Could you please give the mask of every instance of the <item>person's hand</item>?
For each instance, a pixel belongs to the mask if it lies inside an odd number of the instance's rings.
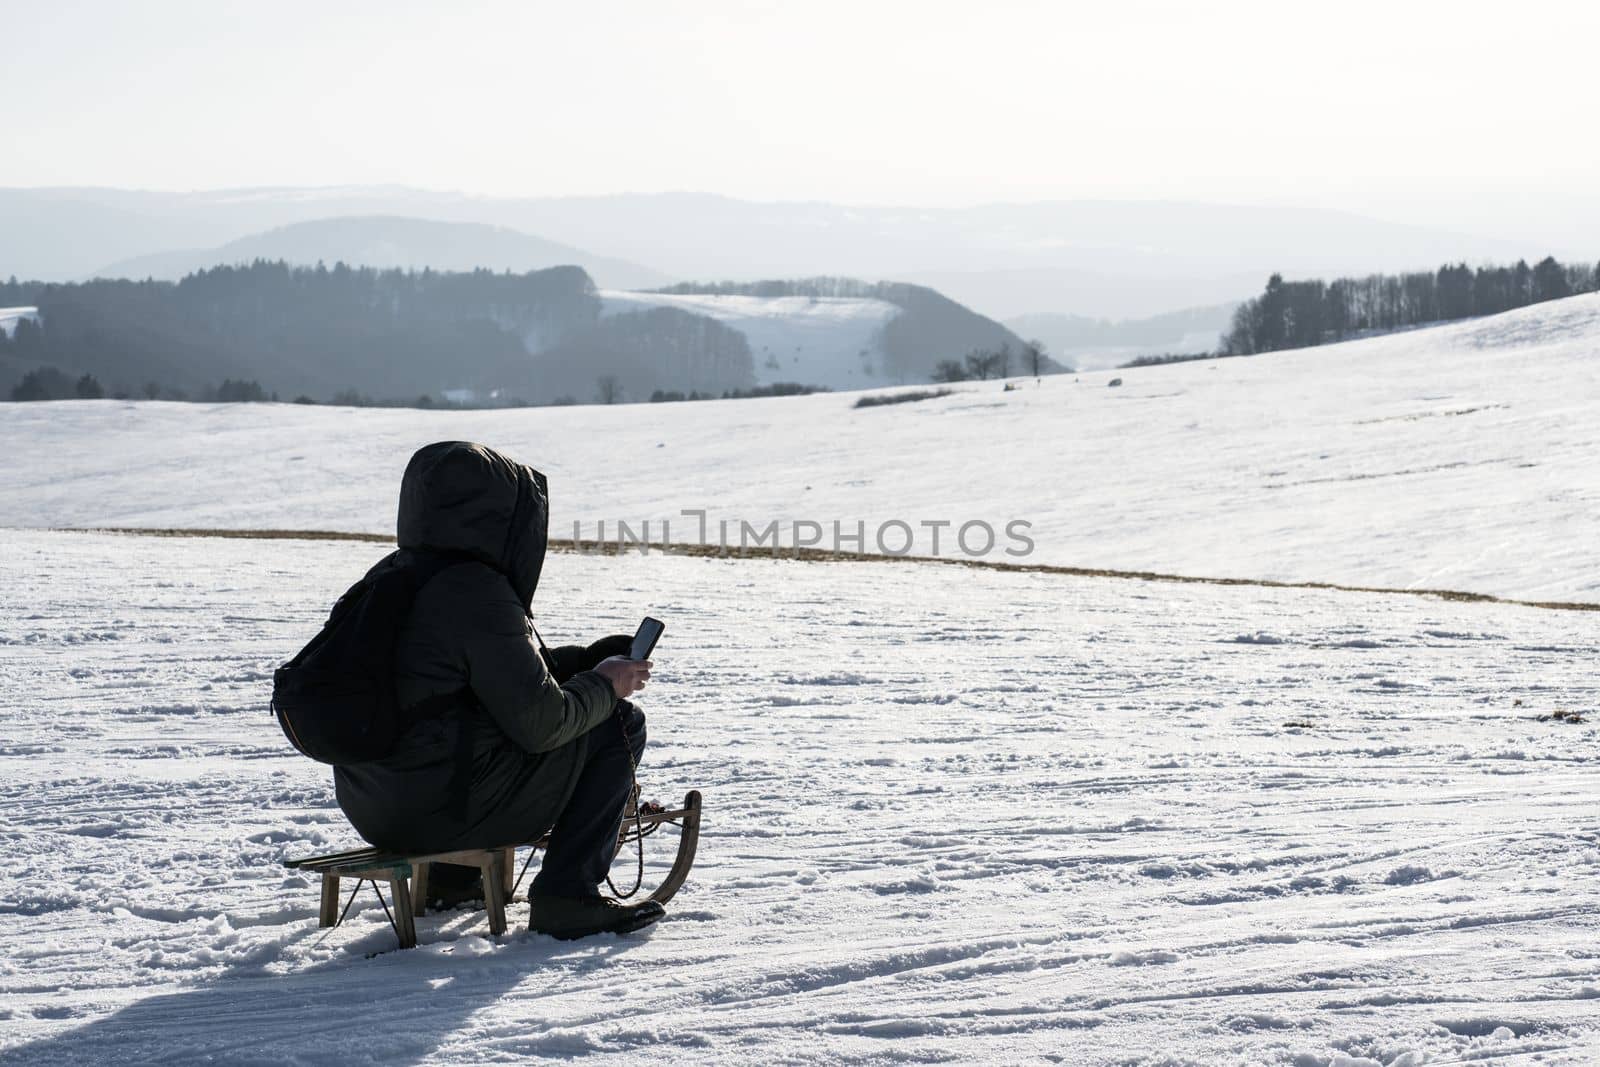
[[[621,656],[612,656],[600,662],[594,670],[607,679],[618,699],[625,699],[643,688],[650,675],[651,660],[637,661]]]

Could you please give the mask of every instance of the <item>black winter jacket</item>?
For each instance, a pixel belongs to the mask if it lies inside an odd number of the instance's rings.
[[[403,708],[442,694],[461,693],[453,708],[412,725],[389,758],[334,769],[337,799],[359,834],[378,847],[418,852],[493,846],[532,839],[547,831],[569,799],[585,754],[585,736],[609,716],[616,702],[610,684],[591,668],[619,642],[554,650],[556,673],[577,672],[558,680],[539,652],[529,613],[545,555],[548,515],[545,477],[478,444],[445,442],[425,447],[414,455],[403,477],[398,518],[398,550],[376,566],[396,566],[412,551],[448,552],[467,560],[440,571],[420,592],[396,646],[397,690]]]

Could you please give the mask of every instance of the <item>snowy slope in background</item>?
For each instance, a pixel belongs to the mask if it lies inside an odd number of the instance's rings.
[[[671,520],[674,540],[696,536],[682,509],[706,508],[711,522],[770,521],[866,522],[869,533],[882,521],[1031,520],[1037,551],[1024,561],[1211,575],[1458,589],[1537,599],[1600,600],[1600,464],[1600,295],[1588,295],[1454,325],[1297,352],[1117,372],[1127,384],[1108,390],[1108,374],[1056,377],[1003,393],[995,382],[967,385],[948,397],[889,407],[854,410],[852,396],[472,412],[336,409],[287,405],[204,406],[106,401],[0,405],[0,526],[124,525],[392,531],[397,482],[412,449],[442,438],[481,439],[537,465],[551,476],[554,537],[570,536],[574,521],[591,537],[597,521]]]
[[[790,297],[696,294],[669,294],[601,290],[602,315],[614,315],[656,307],[669,307],[712,318],[744,334],[749,344],[758,383],[791,382],[837,389],[859,389],[886,384],[881,338],[883,326],[902,311],[893,304],[879,299]]]
[[[9,308],[0,308],[0,333],[4,333],[8,338],[14,334],[18,323],[25,319],[33,321],[38,321],[37,307],[11,307]]]
[[[294,755],[266,712],[271,670],[317,628],[330,601],[383,550],[380,545],[0,531],[0,836],[0,1060],[9,1064],[190,1063],[485,1063],[544,1058],[644,1064],[1069,1062],[1076,1065],[1368,1067],[1458,1063],[1596,1063],[1597,780],[1592,727],[1536,720],[1557,709],[1596,706],[1593,620],[1575,613],[1319,591],[1165,585],[929,566],[551,556],[535,607],[552,641],[629,629],[646,610],[670,620],[644,704],[652,738],[639,774],[647,795],[669,800],[699,786],[708,806],[697,865],[665,921],[646,934],[565,944],[526,934],[527,904],[509,907],[510,932],[491,941],[481,912],[432,913],[417,922],[424,946],[400,953],[369,887],[339,930],[316,929],[317,885],[279,861],[358,844],[335,805],[329,770]],[[649,840],[654,885],[674,842],[669,830]]]

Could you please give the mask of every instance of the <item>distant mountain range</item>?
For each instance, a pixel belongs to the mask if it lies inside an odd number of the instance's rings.
[[[1049,315],[1093,321],[1139,321],[1196,308],[1236,303],[1260,290],[1269,275],[1255,272],[1238,272],[1220,275],[1132,275],[1067,268],[1036,267],[985,271],[925,271],[908,273],[904,279],[936,289],[1003,322],[1029,315]]]
[[[295,223],[209,248],[160,252],[119,261],[92,272],[94,277],[173,280],[213,266],[247,264],[256,260],[281,261],[297,265],[346,263],[354,266],[449,271],[491,270],[518,273],[564,265],[581,266],[599,285],[625,289],[658,287],[673,281],[667,275],[624,260],[592,255],[582,250],[503,227],[471,222],[444,222],[395,216],[350,216]]]
[[[1022,337],[1042,341],[1051,354],[1082,371],[1116,367],[1140,355],[1187,354],[1216,350],[1221,334],[1229,327],[1237,301],[1202,307],[1190,308],[1141,319],[1115,321],[1074,315],[1032,314],[1007,319],[1005,325]]]
[[[619,263],[669,277],[704,281],[836,275],[926,283],[995,319],[1039,312],[1128,319],[1247,297],[1275,270],[1290,277],[1428,268],[1450,261],[1509,261],[1551,250],[1516,247],[1508,242],[1311,208],[1166,202],[1070,201],[945,208],[864,207],[812,202],[762,203],[694,193],[555,198],[492,198],[391,187],[254,189],[177,193],[78,188],[0,190],[0,276],[47,280],[82,279],[114,266],[134,271],[181,262],[142,258],[183,249],[214,249],[293,224],[344,217],[380,216],[511,228],[528,240],[564,245],[607,286],[619,284],[610,272]],[[470,240],[439,239],[469,260],[503,257],[510,238],[489,239],[477,231]],[[414,262],[410,250],[383,250],[375,252]]]

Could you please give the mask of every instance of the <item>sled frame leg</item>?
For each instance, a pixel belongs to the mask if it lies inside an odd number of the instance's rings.
[[[432,863],[424,861],[415,863],[411,891],[414,913],[418,917],[426,915],[426,907]]]
[[[479,866],[491,936],[499,936],[506,931],[504,881],[504,852],[497,849],[485,854]]]
[[[335,874],[324,873],[321,877],[321,890],[319,914],[319,928],[331,928],[338,924],[340,917],[339,907],[340,877]]]
[[[664,904],[671,900],[687,879],[695,859],[701,818],[702,799],[699,790],[691,790],[685,798],[678,851],[673,864],[665,878],[648,899]]]
[[[399,947],[405,949],[417,947],[417,939],[412,901],[407,878],[402,875],[390,879],[391,895],[394,901],[394,914],[391,919],[399,941]]]

